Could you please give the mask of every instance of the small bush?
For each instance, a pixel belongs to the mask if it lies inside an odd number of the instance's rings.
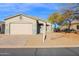
[[[77,30],[71,29],[66,29],[68,28],[61,30],[61,31],[70,33],[71,32],[75,32]]]
[[[55,32],[60,32],[60,29],[59,28],[55,28],[54,31]]]

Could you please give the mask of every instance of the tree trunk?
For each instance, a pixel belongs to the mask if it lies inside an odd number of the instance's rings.
[[[71,25],[71,21],[69,21],[68,29],[70,30]]]

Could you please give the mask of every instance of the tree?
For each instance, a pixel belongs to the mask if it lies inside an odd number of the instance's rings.
[[[73,4],[68,4],[67,3],[68,7],[63,9],[62,11],[64,12],[63,15],[64,19],[68,21],[68,26],[69,24],[68,28],[69,30],[71,26],[71,22],[74,20],[79,20],[79,3],[71,3]]]
[[[77,20],[79,20],[79,4],[77,3],[75,4],[73,4],[74,14],[74,18]]]
[[[74,12],[71,10],[66,10],[64,14],[63,15],[63,19],[67,21],[68,23],[68,28],[70,31],[71,23],[72,21],[74,16],[73,15]]]
[[[55,25],[54,28],[55,29],[56,29],[56,25],[63,21],[63,18],[61,13],[57,12],[56,12],[52,14],[51,14],[48,19],[49,22]]]

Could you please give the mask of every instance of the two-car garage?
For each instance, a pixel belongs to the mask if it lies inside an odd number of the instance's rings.
[[[27,35],[33,34],[32,33],[32,24],[22,24],[18,23],[20,24],[10,24],[10,34],[14,34],[12,35],[17,34],[22,35],[20,34],[24,35],[26,34]]]

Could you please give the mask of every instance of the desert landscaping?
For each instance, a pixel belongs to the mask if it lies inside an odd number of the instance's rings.
[[[71,33],[57,33],[53,32],[51,33],[47,33],[47,37],[45,41],[46,42],[43,42],[42,37],[43,35],[42,34],[34,35],[8,35],[0,34],[0,48],[56,48],[61,47],[59,48],[64,47],[79,47],[79,35],[78,37],[79,34]]]
[[[6,18],[2,21],[0,21],[0,48],[51,48],[55,47],[53,48],[57,47],[55,48],[62,47],[79,47],[79,11],[78,13],[79,9],[77,9],[77,7],[75,9],[71,7],[73,6],[78,6],[78,4],[74,5],[76,4],[69,5],[71,4],[68,5],[71,6],[65,9],[67,10],[62,10],[62,8],[59,8],[60,11],[61,11],[63,12],[54,11],[53,12],[51,11],[52,12],[48,15],[47,13],[47,19],[46,17],[43,19],[42,19],[39,17],[29,14],[22,13],[20,14],[12,15],[8,15],[7,17],[3,17]],[[43,13],[45,11],[44,9]],[[25,8],[24,10],[26,11]],[[37,12],[36,14],[38,15]],[[42,15],[41,13],[40,15]],[[43,16],[45,16],[44,14]],[[34,13],[35,15],[35,12]]]

